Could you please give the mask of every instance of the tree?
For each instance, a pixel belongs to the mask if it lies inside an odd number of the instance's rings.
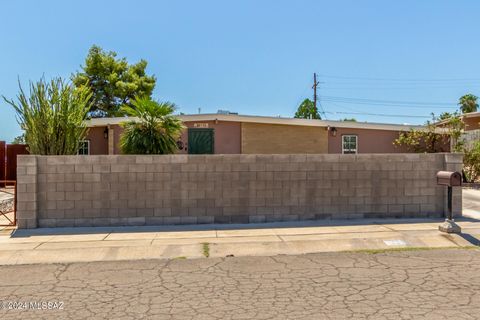
[[[443,129],[437,128],[435,124],[437,120],[434,115],[432,121],[428,121],[425,125],[425,129],[412,129],[409,131],[400,133],[398,138],[394,141],[394,145],[399,146],[405,146],[414,152],[425,153],[445,152],[448,142],[451,141],[452,151],[456,152],[460,152],[463,146],[463,142],[460,138],[464,128],[464,125],[460,117],[457,113],[454,113],[444,125],[443,132],[439,132]]]
[[[22,133],[24,134],[18,136],[13,139],[12,144],[25,144],[25,133]]]
[[[464,113],[476,112],[479,106],[477,102],[478,97],[472,94],[466,94],[459,99],[459,103],[458,104],[460,107],[461,112]]]
[[[299,105],[298,109],[295,114],[294,118],[315,119],[321,119],[317,109],[314,104],[311,100],[307,98]]]
[[[108,52],[103,51],[100,47],[94,45],[90,49],[81,72],[72,75],[72,80],[76,87],[88,86],[92,92],[93,105],[89,115],[92,117],[104,117],[121,116],[121,106],[126,104],[131,106],[130,101],[136,96],[145,96],[150,97],[155,86],[156,80],[155,76],[150,76],[146,75],[147,62],[143,60],[135,64],[129,65],[125,58],[118,59],[116,53],[112,51]]]
[[[341,121],[357,122],[358,121],[354,118],[345,118]]]
[[[439,141],[441,141],[441,135],[436,133],[434,126],[429,125],[425,130],[412,129],[409,131],[400,133],[399,137],[394,142],[395,145],[400,146],[405,146],[409,149],[414,152],[421,153],[433,153],[442,151],[439,145]]]
[[[465,124],[462,119],[458,112],[454,112],[451,116],[446,122],[444,127],[450,140],[451,150],[453,152],[464,152],[464,140],[461,138],[465,128]]]
[[[31,154],[48,155],[62,155],[77,154],[79,143],[86,136],[87,130],[85,123],[86,118],[91,106],[90,100],[92,95],[87,87],[77,88],[67,83],[60,78],[56,78],[47,83],[43,78],[35,83],[30,82],[30,91],[27,96],[19,83],[20,92],[17,97],[17,101],[2,98],[13,107],[17,115],[17,120],[24,131],[25,141]]]
[[[441,120],[446,120],[452,117],[453,115],[451,113],[447,112],[442,112],[444,113],[441,113],[438,119],[438,120],[443,121]]]
[[[120,145],[123,153],[128,154],[169,154],[173,153],[178,149],[177,145],[177,141],[184,127],[181,120],[172,115],[175,109],[175,105],[171,103],[165,102],[160,103],[152,100],[148,97],[140,97],[131,101],[132,106],[126,106],[122,107],[122,112],[131,117],[136,117],[139,121],[129,121],[122,124],[124,131],[120,140]]]

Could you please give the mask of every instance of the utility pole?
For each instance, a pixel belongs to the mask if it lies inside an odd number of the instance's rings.
[[[319,83],[316,78],[316,73],[314,73],[314,82],[312,87],[314,91],[313,99],[314,105],[314,114],[316,114],[318,113],[317,104],[317,87]]]

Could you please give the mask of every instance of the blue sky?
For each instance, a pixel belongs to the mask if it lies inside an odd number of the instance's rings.
[[[113,50],[133,63],[144,57],[149,63],[147,72],[155,74],[158,79],[154,98],[175,102],[183,113],[197,113],[199,107],[203,113],[226,109],[244,114],[292,116],[301,100],[312,95],[312,72],[318,72],[321,83],[319,93],[322,108],[327,119],[354,117],[361,121],[403,123],[423,123],[431,112],[453,111],[458,97],[468,92],[480,95],[480,44],[478,40],[480,1],[473,0],[331,1],[249,1],[120,1],[49,1],[1,0],[0,39],[0,94],[12,99],[18,92],[17,77],[25,87],[29,80],[38,80],[43,74],[47,78],[57,76],[68,77],[80,67],[91,45],[96,44],[108,50]],[[9,141],[20,132],[13,111],[2,99],[0,103],[0,139]]]

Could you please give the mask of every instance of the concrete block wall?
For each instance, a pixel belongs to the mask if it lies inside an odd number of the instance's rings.
[[[17,182],[16,199],[17,203],[16,207],[17,213],[17,225],[19,229],[33,228],[37,228],[38,224],[37,213],[38,198],[37,197],[38,192],[37,183],[37,156],[23,156],[17,155]]]
[[[436,172],[440,170],[461,170],[462,154],[391,154],[337,155],[329,154],[299,155],[203,155],[133,156],[121,155],[99,156],[18,156],[18,228],[74,226],[152,225],[167,224],[234,223],[264,222],[315,219],[330,219],[376,217],[412,217],[443,216],[446,209],[445,188],[436,185]],[[461,214],[461,191],[454,190],[454,208],[456,215]]]

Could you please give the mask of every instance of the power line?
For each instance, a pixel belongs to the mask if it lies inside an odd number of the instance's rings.
[[[317,87],[319,83],[316,79],[316,73],[314,73],[314,80],[312,88],[314,91],[313,97],[314,109],[314,113],[316,113],[318,112],[317,105]]]
[[[325,120],[327,120],[327,116],[321,102],[320,101],[321,100],[319,96],[319,102],[320,110],[321,110],[320,113],[323,114]]]
[[[337,107],[338,108],[347,110],[355,112],[363,112],[363,111],[342,105],[336,104],[338,103],[332,102],[330,100],[329,104],[331,104]]]
[[[299,107],[304,100],[305,98],[309,93],[310,91],[310,88],[307,86],[304,87],[302,84],[303,91],[302,94],[298,95],[299,97],[297,102],[293,108],[292,111],[295,115],[295,113],[298,109],[298,105]],[[308,82],[310,82],[309,80]]]
[[[323,101],[328,102],[337,102],[356,105],[365,105],[369,106],[386,107],[394,107],[410,109],[440,109],[451,110],[455,109],[454,107],[438,106],[424,106],[408,105],[398,104],[384,103],[362,102],[349,101],[335,100],[323,99]]]
[[[431,118],[431,116],[424,116],[408,115],[388,114],[373,113],[359,112],[347,112],[335,111],[337,112],[329,111],[325,111],[325,113],[334,114],[336,114],[361,115],[379,116],[384,117],[393,117],[412,118]]]
[[[356,77],[319,74],[320,78],[325,79],[333,79],[333,81],[327,80],[325,89],[340,90],[352,89],[352,88],[365,90],[372,89],[383,89],[387,90],[394,89],[412,89],[422,87],[443,88],[458,87],[467,85],[480,84],[480,78],[440,78],[434,79],[394,78],[372,77]],[[385,117],[414,118],[431,118],[431,116],[410,114],[391,114],[371,112],[366,112],[359,110],[354,110],[342,105],[337,105],[337,103],[355,105],[368,105],[374,107],[393,107],[409,109],[453,109],[457,108],[457,102],[451,102],[413,101],[378,99],[349,97],[322,95],[321,99],[328,104],[329,103],[347,111],[326,111],[324,113],[335,114],[359,115]],[[328,86],[332,83],[332,87]]]
[[[323,115],[326,120],[326,115],[321,104],[319,104],[320,108],[321,111],[319,112],[317,106],[317,97],[318,99],[317,92],[317,88],[320,83],[324,83],[322,82],[317,81],[317,75],[318,74],[314,73],[314,80],[312,88],[314,91],[313,97],[314,101],[313,100],[314,106],[314,111],[315,115],[318,111],[319,113],[319,114],[323,114]]]
[[[387,117],[405,117],[414,118],[412,117],[419,118],[431,118],[431,116],[421,116],[401,115],[396,115],[379,113],[375,113],[359,111],[359,110],[344,106],[338,104],[333,102],[329,102],[338,108],[346,109],[352,112],[340,111],[328,111],[329,113],[348,114],[367,115],[371,115]]]
[[[419,102],[411,101],[389,100],[381,100],[377,99],[361,98],[344,97],[332,96],[322,96],[323,99],[340,100],[346,101],[361,102],[383,103],[401,104],[410,105],[428,105],[426,106],[435,105],[443,105],[447,106],[456,105],[456,103],[434,102]]]
[[[434,79],[416,78],[387,78],[365,77],[338,76],[333,75],[319,74],[320,77],[327,78],[337,79],[352,80],[375,81],[381,81],[404,82],[444,82],[473,81],[477,82],[480,81],[480,78],[438,78]]]
[[[425,109],[455,109],[456,105],[448,104],[437,105],[433,103],[416,102],[398,101],[383,100],[363,99],[357,99],[337,97],[330,97],[324,96],[321,101],[330,102],[336,102],[348,104],[359,105],[377,106],[388,107],[395,107],[411,109],[418,109],[416,108]],[[415,105],[418,103],[419,105]]]
[[[379,116],[380,117],[403,118],[414,118],[431,119],[432,115],[426,116],[428,115],[421,115],[389,114],[370,112],[366,112],[362,111],[342,105],[340,105],[335,102],[330,102],[328,103],[334,106],[338,109],[343,109],[348,111],[326,111],[327,113],[332,114],[336,114],[341,115],[339,114],[354,115]]]
[[[337,84],[333,83],[333,87],[329,85],[333,82],[325,82],[327,86],[323,86],[324,89],[333,90],[399,90],[436,89],[464,89],[471,86],[476,86],[480,87],[480,83],[475,85],[466,85],[462,84],[450,85],[439,85],[417,84],[408,86],[410,84],[406,84],[407,86],[403,86],[399,87],[398,84],[391,84],[394,86],[389,86],[389,84],[370,84],[365,85],[364,83],[360,84],[352,83],[354,84],[347,83]],[[347,86],[341,86],[345,84]]]

